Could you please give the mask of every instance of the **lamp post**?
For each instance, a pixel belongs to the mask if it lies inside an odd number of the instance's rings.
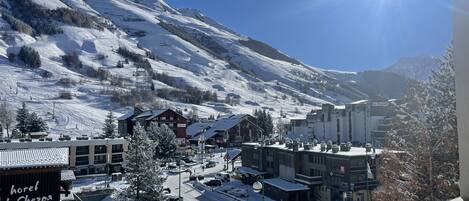
[[[372,198],[371,193],[369,189],[369,180],[370,178],[373,179],[372,171],[371,171],[371,167],[368,161],[368,156],[370,156],[372,162],[375,159],[376,155],[374,151],[373,152],[372,154],[368,155],[368,150],[366,150],[365,157],[367,173],[366,174],[366,186],[367,194],[369,198],[370,201],[372,201]],[[367,176],[370,174],[371,173],[371,176]],[[366,149],[368,149],[367,147]]]
[[[262,199],[260,200],[264,201],[265,199],[264,180],[263,182],[264,178],[261,174],[259,177],[258,175],[258,180],[253,184],[253,188],[254,192],[258,193],[262,191]]]
[[[203,168],[204,162],[204,148],[205,140],[205,136],[202,134],[199,138],[199,144],[200,148],[201,160],[202,171],[204,171],[204,166]]]
[[[178,170],[179,174],[179,194],[178,198],[181,199],[181,159],[179,156],[178,160],[179,172]]]

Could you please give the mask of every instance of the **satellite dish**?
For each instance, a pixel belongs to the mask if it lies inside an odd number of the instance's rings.
[[[257,181],[255,183],[254,182],[252,186],[254,191],[254,192],[258,193],[261,192],[262,188],[263,190],[263,184],[261,182]]]

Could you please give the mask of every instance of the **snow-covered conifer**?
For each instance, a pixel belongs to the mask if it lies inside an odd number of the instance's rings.
[[[106,119],[105,120],[103,130],[104,136],[107,138],[111,138],[116,137],[116,128],[115,119],[112,110],[109,110],[109,112]]]
[[[126,179],[130,186],[122,191],[116,193],[115,200],[124,201],[132,200],[135,201],[147,201],[164,200],[163,188],[163,184],[166,178],[162,177],[162,172],[158,163],[153,156],[154,155],[155,143],[149,139],[143,127],[137,124],[134,129],[134,133],[131,138],[129,144],[128,151],[126,154],[126,159],[123,166],[126,173]]]
[[[157,123],[152,123],[148,129],[147,132],[150,139],[152,140],[156,143],[155,152],[155,157],[159,159],[167,159],[173,156],[176,151],[177,147],[177,143],[175,134],[174,133],[166,124],[162,124],[159,128]]]

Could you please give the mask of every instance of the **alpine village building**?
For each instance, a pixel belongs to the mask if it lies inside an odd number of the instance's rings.
[[[242,166],[238,170],[244,183],[251,184],[256,181],[261,181],[264,185],[264,192],[266,196],[278,201],[364,201],[370,200],[370,191],[377,187],[378,183],[376,179],[376,168],[379,155],[382,151],[377,149],[372,149],[370,143],[366,148],[356,147],[351,147],[351,143],[338,145],[314,144],[302,144],[295,141],[287,143],[281,142],[267,142],[265,143],[243,143],[241,155],[242,159]]]
[[[198,144],[202,140],[205,144],[210,145],[221,147],[240,147],[242,143],[246,142],[250,142],[257,141],[263,133],[263,131],[257,124],[257,119],[249,114],[240,114],[236,115],[228,115],[219,117],[217,120],[208,122],[199,122],[191,124],[187,129],[187,135],[189,140],[191,144]]]
[[[173,110],[169,109],[157,109],[144,111],[135,106],[130,112],[118,118],[118,132],[120,136],[125,136],[132,135],[133,133],[134,126],[138,123],[146,128],[152,123],[156,123],[159,127],[160,125],[165,124],[174,132],[179,143],[184,143],[186,138],[186,129],[188,121],[183,115]]]

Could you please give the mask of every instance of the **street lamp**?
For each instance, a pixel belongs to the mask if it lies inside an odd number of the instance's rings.
[[[201,151],[200,149],[201,159],[202,171],[204,171],[204,166],[203,168],[204,162],[204,150],[205,140],[205,136],[202,134],[199,138],[199,144]]]
[[[264,180],[263,182],[264,179],[262,175],[259,175],[258,177],[258,181],[254,182],[252,187],[253,187],[254,192],[258,193],[262,191],[262,201],[266,200],[265,199]]]
[[[370,156],[370,157],[372,161],[376,158],[375,150],[373,147],[373,152],[369,155],[368,154],[369,150],[370,152],[372,148],[372,145],[368,143],[365,146],[365,157],[367,173],[366,174],[366,188],[368,196],[370,201],[372,201],[372,198],[371,193],[369,189],[369,180],[370,178],[373,179],[373,175],[371,169],[371,167],[368,161],[368,156]]]

